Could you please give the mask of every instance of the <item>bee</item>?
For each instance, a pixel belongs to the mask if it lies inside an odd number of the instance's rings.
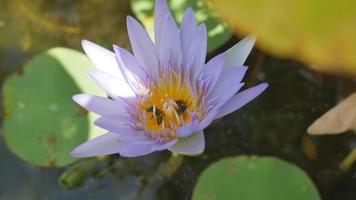
[[[156,117],[156,121],[159,126],[162,122],[163,118],[162,112],[160,110],[156,110],[156,114],[155,112]]]
[[[153,106],[150,106],[146,108],[146,112],[153,113],[153,111],[156,117],[156,122],[159,126],[162,123],[163,119],[163,114],[161,110]]]
[[[178,108],[177,107],[177,112],[179,115],[184,113],[187,108],[187,107],[184,101],[182,100],[178,100],[174,102],[177,104]]]
[[[152,106],[150,106],[146,108],[146,112],[153,112],[154,107]]]

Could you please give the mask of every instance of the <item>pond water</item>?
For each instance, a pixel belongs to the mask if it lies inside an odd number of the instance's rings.
[[[21,160],[8,149],[2,137],[3,131],[0,136],[0,200],[17,199],[67,199],[190,199],[199,174],[211,163],[225,157],[239,155],[265,155],[274,156],[290,162],[302,168],[312,179],[320,192],[322,199],[354,199],[356,195],[356,166],[345,172],[339,169],[339,165],[349,152],[355,141],[355,136],[352,132],[334,136],[309,136],[306,132],[307,127],[317,118],[331,108],[341,99],[356,91],[356,82],[344,77],[321,74],[311,70],[301,63],[295,61],[273,57],[255,48],[246,63],[250,68],[245,80],[247,87],[266,81],[271,85],[262,95],[240,110],[216,121],[206,129],[206,151],[198,157],[174,157],[167,151],[131,159],[121,158],[115,155],[98,159],[81,160],[78,164],[80,168],[88,168],[81,181],[76,186],[61,187],[58,181],[61,174],[69,168],[45,169],[32,166]],[[125,27],[125,16],[131,13],[128,1],[111,1],[107,4],[100,0],[70,2],[62,0],[49,1],[36,0],[32,2],[21,0],[12,1],[0,0],[0,83],[3,84],[7,77],[13,73],[21,73],[21,66],[35,54],[55,46],[64,46],[80,50],[80,39],[85,38],[92,39],[104,45],[114,42],[124,47],[129,47]],[[209,57],[225,50],[240,39],[232,38],[227,44],[209,55]],[[2,110],[0,118],[2,121],[4,113]]]

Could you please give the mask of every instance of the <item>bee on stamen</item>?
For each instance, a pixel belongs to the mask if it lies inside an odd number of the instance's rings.
[[[146,108],[146,112],[153,112],[153,106],[150,106]]]
[[[159,125],[161,124],[163,119],[163,115],[162,111],[157,108],[153,106],[148,107],[146,108],[146,112],[153,113],[154,111],[154,116],[155,114],[157,124]]]
[[[178,100],[174,102],[177,104],[178,108],[177,107],[177,112],[179,115],[184,113],[187,108],[187,107],[184,101],[182,100]]]
[[[156,110],[156,121],[159,126],[161,124],[163,119],[162,112],[159,111],[158,113]]]

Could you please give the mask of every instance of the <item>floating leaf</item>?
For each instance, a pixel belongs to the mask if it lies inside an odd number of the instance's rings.
[[[356,93],[355,92],[340,103],[331,109],[319,118],[308,127],[308,133],[312,135],[335,134],[339,134],[349,130],[356,130]]]
[[[4,105],[5,115],[4,122],[5,140],[9,148],[17,155],[24,160],[34,165],[46,167],[54,167],[63,166],[71,163],[75,160],[69,156],[69,152],[77,145],[87,140],[89,135],[94,134],[99,131],[90,125],[92,120],[94,120],[94,116],[89,116],[73,103],[71,96],[81,91],[86,92],[92,91],[95,94],[100,94],[99,89],[86,75],[85,71],[89,70],[92,66],[88,59],[82,54],[73,50],[62,48],[55,48],[35,57],[26,64],[21,74],[15,74],[8,78],[3,88],[4,98]]]
[[[211,9],[209,4],[203,0],[169,0],[169,6],[175,18],[177,19],[178,23],[181,23],[185,10],[190,6],[192,7],[195,13],[198,22],[200,23],[204,22],[207,26],[208,32],[208,53],[213,51],[224,44],[231,38],[232,34],[231,30],[223,23]],[[155,0],[131,0],[131,6],[133,11],[138,18],[144,25],[149,32],[152,37],[153,34],[154,16],[153,16]]]
[[[320,199],[318,192],[312,182],[304,172],[295,166],[275,158],[269,157],[250,157],[240,156],[238,157],[226,158],[211,165],[201,175],[195,188],[193,194],[193,200],[203,200],[208,199],[212,200],[223,199],[260,200],[260,199],[269,200],[302,200],[300,199],[316,200]]]
[[[67,73],[74,81],[80,89],[81,93],[93,94],[100,96],[106,96],[105,92],[91,79],[87,73],[90,70],[94,69],[93,64],[88,60],[87,56],[80,52],[75,51],[67,48],[54,48],[47,51],[47,53],[57,59],[61,64],[61,65]],[[89,134],[89,138],[94,138],[102,134],[103,130],[96,126],[93,126],[94,122],[98,117],[95,113],[89,111],[88,116],[90,121]],[[85,112],[85,110],[80,110]]]
[[[283,0],[261,0],[257,1],[239,0],[211,0],[214,7],[233,27],[238,34],[243,34],[252,33],[258,36],[257,45],[267,51],[279,56],[295,58],[304,62],[314,64],[312,67],[324,71],[331,71],[337,73],[344,72],[356,75],[356,61],[355,57],[356,53],[356,1],[346,0],[332,0],[327,2],[320,0],[292,0],[287,2]]]

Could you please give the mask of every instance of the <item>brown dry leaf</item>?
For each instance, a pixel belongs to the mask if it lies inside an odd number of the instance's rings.
[[[349,130],[356,130],[356,93],[354,93],[345,99],[340,103],[331,109],[319,118],[311,125],[308,127],[307,132],[312,135],[335,134],[339,134]]]

